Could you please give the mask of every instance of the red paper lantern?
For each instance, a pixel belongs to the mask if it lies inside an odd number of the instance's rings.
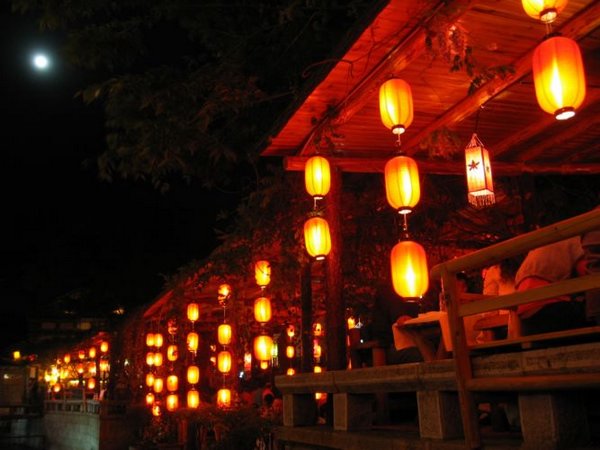
[[[305,168],[305,186],[308,193],[316,200],[321,199],[329,192],[331,184],[331,179],[330,166],[328,160],[321,156],[313,156],[306,161]]]
[[[423,296],[428,288],[429,282],[427,262],[425,251],[421,245],[411,240],[405,240],[397,243],[393,248],[391,254],[391,271],[393,286],[396,293],[404,298],[418,298]]]
[[[386,163],[384,171],[386,195],[389,204],[401,214],[406,214],[411,212],[414,207],[420,201],[420,185],[418,168],[415,160],[407,156],[400,155],[391,159]]]
[[[411,88],[404,80],[397,78],[392,78],[382,84],[379,91],[379,102],[381,119],[383,123],[387,128],[391,129],[394,134],[403,134],[413,120],[413,105]]]

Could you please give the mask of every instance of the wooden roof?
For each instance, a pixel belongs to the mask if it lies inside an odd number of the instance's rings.
[[[310,94],[295,107],[275,132],[262,154],[266,156],[284,156],[286,169],[303,171],[305,158],[318,151],[328,154],[345,171],[368,172],[382,171],[384,163],[395,151],[395,136],[381,123],[378,104],[378,88],[390,76],[401,77],[413,88],[414,121],[402,136],[402,150],[417,159],[423,173],[463,174],[463,151],[475,130],[490,152],[494,175],[515,175],[525,172],[570,174],[583,173],[600,174],[600,0],[570,0],[566,8],[552,25],[553,30],[579,41],[586,71],[587,91],[586,99],[573,118],[562,122],[542,111],[536,101],[531,71],[532,53],[546,34],[545,25],[526,15],[519,0],[441,1],[427,0],[391,0]],[[471,77],[463,70],[450,72],[450,64],[436,48],[436,36],[452,30],[471,47],[476,70],[499,66],[510,67],[514,72],[505,77],[494,77],[470,94]],[[432,50],[426,43],[426,36],[434,37]]]

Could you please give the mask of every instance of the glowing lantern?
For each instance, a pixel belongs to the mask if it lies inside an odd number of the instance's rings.
[[[194,332],[190,332],[187,336],[187,349],[193,352],[196,352],[198,348],[199,338],[198,334]]]
[[[230,325],[228,324],[220,324],[217,331],[218,342],[222,345],[228,345],[231,343],[232,337],[232,329]]]
[[[258,286],[262,288],[266,287],[270,283],[271,271],[271,267],[269,262],[265,260],[261,260],[256,262],[254,267],[255,271],[255,280]]]
[[[148,393],[145,398],[146,404],[147,406],[153,405],[154,401],[155,401],[155,397],[153,393]]]
[[[164,382],[163,378],[159,377],[156,377],[154,380],[153,389],[155,393],[161,393],[163,390],[164,386]]]
[[[354,329],[356,325],[356,321],[354,317],[353,318],[352,316],[347,319],[347,323],[348,329]]]
[[[331,183],[330,166],[328,160],[321,156],[313,156],[306,161],[305,168],[305,186],[308,193],[316,200],[321,199],[329,192]]]
[[[187,368],[187,379],[188,383],[193,384],[197,384],[199,380],[200,376],[199,366],[192,365]]]
[[[269,367],[269,365],[268,361],[260,361],[260,369],[265,370]]]
[[[109,364],[108,360],[104,359],[100,361],[99,365],[101,372],[108,372],[110,367],[109,368]]]
[[[177,391],[178,387],[178,377],[175,375],[169,375],[167,378],[167,390],[171,392]]]
[[[152,352],[148,352],[146,355],[146,364],[149,366],[153,366],[154,364],[155,359],[154,358],[154,353]]]
[[[226,284],[221,284],[218,288],[218,300],[220,301],[224,301],[228,299],[231,294],[232,289],[230,285]]]
[[[92,377],[88,379],[87,384],[87,388],[90,390],[94,390],[96,386],[96,382],[95,378]]]
[[[413,105],[411,88],[404,80],[397,78],[392,78],[382,84],[379,91],[379,102],[381,119],[383,123],[387,128],[391,129],[393,133],[398,135],[404,133],[413,120]]]
[[[414,207],[420,201],[420,186],[418,168],[415,160],[407,156],[400,155],[391,159],[386,163],[384,171],[386,195],[388,203],[401,214],[406,214],[411,212]]]
[[[313,355],[315,359],[319,359],[320,358],[322,354],[322,350],[321,346],[317,343],[315,342],[313,349]]]
[[[229,407],[231,403],[231,392],[229,389],[223,388],[218,390],[217,395],[217,405],[220,407]]]
[[[217,361],[216,356],[214,356],[214,355],[210,357],[209,360],[212,364],[214,366],[215,366]]]
[[[405,240],[397,243],[393,248],[391,254],[391,271],[393,286],[396,293],[402,297],[407,298],[415,298],[422,297],[427,290],[429,282],[428,275],[427,260],[425,252],[422,246],[414,241]]]
[[[106,341],[102,341],[100,345],[100,350],[103,354],[104,353],[108,352],[109,347],[109,343]]]
[[[155,337],[154,333],[147,333],[146,336],[146,346],[151,347],[153,347],[155,343]]]
[[[246,352],[244,355],[244,371],[248,372],[251,371],[252,365],[252,355],[250,352]]]
[[[533,74],[536,96],[541,109],[553,115],[559,120],[563,120],[573,117],[577,108],[582,104],[586,94],[586,86],[584,68],[581,53],[578,45],[574,40],[560,36],[556,36],[547,39],[537,46],[534,52],[532,64]]]
[[[313,367],[315,368],[313,369],[314,373],[322,373],[322,367],[317,365]]]
[[[172,362],[177,360],[178,356],[178,349],[177,345],[172,344],[167,347],[167,359]]]
[[[167,397],[166,402],[166,406],[167,410],[171,412],[174,411],[178,408],[179,404],[179,399],[177,394],[169,394]]]
[[[218,353],[218,359],[217,357],[218,362],[217,364],[218,370],[222,373],[229,373],[231,369],[232,362],[231,357],[231,353],[228,351],[222,351]]]
[[[164,342],[163,335],[159,333],[156,333],[154,337],[155,344],[156,348],[161,348]]]
[[[286,347],[286,356],[291,359],[292,358],[294,358],[295,354],[295,347],[290,345]]]
[[[294,325],[288,325],[287,330],[286,328],[286,333],[291,340],[294,337],[295,333],[295,329]]]
[[[315,394],[315,398],[316,400],[320,400],[326,398],[325,395],[327,394],[318,392],[316,393]]]
[[[257,360],[262,361],[268,361],[271,356],[271,350],[273,345],[273,341],[271,337],[267,335],[258,335],[254,340],[254,355]]]
[[[318,217],[312,217],[305,222],[304,227],[305,246],[308,253],[317,260],[323,260],[328,255],[331,250],[331,240],[328,222],[324,218]]]
[[[469,203],[478,208],[490,205],[495,203],[495,195],[494,195],[492,174],[488,150],[484,146],[475,133],[474,133],[469,143],[465,149],[466,172],[468,189],[468,197]]]
[[[286,374],[289,376],[295,375],[295,369],[290,367],[290,368],[287,369]]]
[[[71,360],[71,358],[70,354],[66,354],[63,359],[66,364],[69,364]]]
[[[82,363],[78,363],[76,367],[76,369],[77,373],[81,375],[84,371],[84,367]]]
[[[196,389],[192,389],[187,392],[187,407],[195,409],[199,407],[200,403],[199,393]]]
[[[92,359],[96,357],[97,352],[95,347],[91,347],[88,352],[89,358],[93,358]]]
[[[321,323],[317,322],[313,324],[313,335],[317,337],[318,337],[322,336],[323,332]]]
[[[160,404],[156,403],[152,406],[152,412],[153,416],[157,417],[160,416],[162,411],[161,410]]]
[[[162,366],[163,362],[163,354],[159,352],[155,352],[157,353],[154,353],[154,364],[157,368],[158,367]]]
[[[199,305],[196,303],[189,303],[187,306],[187,318],[193,323],[199,319]]]
[[[21,358],[21,354],[20,351],[16,350],[17,351],[13,351],[13,359],[15,360],[19,360]]]
[[[544,23],[550,23],[554,21],[559,13],[563,10],[568,2],[568,0],[522,0],[522,5],[526,13],[531,17],[539,20]]]
[[[151,373],[147,373],[145,378],[145,382],[147,387],[152,387],[154,383],[155,378],[153,374]]]
[[[57,383],[53,385],[52,389],[54,393],[56,393],[60,392],[61,388],[61,385],[58,383]]]
[[[272,315],[270,298],[266,297],[260,297],[255,300],[254,305],[254,312],[255,320],[260,323],[265,323],[270,320]]]
[[[79,350],[78,353],[78,358],[82,360],[85,359],[86,355],[86,352],[83,350]]]

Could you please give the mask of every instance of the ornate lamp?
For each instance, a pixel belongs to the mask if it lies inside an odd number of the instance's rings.
[[[490,160],[488,151],[475,133],[474,133],[469,143],[465,149],[465,156],[466,172],[468,191],[468,199],[469,203],[478,208],[484,207],[495,203],[495,198]]]

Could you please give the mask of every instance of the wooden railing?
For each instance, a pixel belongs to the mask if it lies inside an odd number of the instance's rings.
[[[481,300],[465,304],[460,304],[456,280],[456,275],[460,272],[483,268],[498,263],[502,260],[523,254],[535,248],[556,242],[600,228],[600,208],[592,211],[514,238],[435,266],[431,272],[433,278],[441,279],[444,293],[448,307],[448,315],[453,347],[453,355],[456,365],[457,384],[467,448],[481,448],[477,410],[472,391],[523,389],[547,389],[600,387],[600,375],[598,371],[586,374],[568,375],[554,375],[548,374],[541,377],[522,376],[479,379],[474,376],[470,349],[467,343],[462,319],[466,316],[491,311],[516,307],[520,305],[564,295],[568,295],[600,287],[600,273],[556,282],[539,288]],[[542,340],[552,338],[552,332],[528,337],[527,340]],[[600,327],[589,327],[571,334],[594,333],[600,331]]]

